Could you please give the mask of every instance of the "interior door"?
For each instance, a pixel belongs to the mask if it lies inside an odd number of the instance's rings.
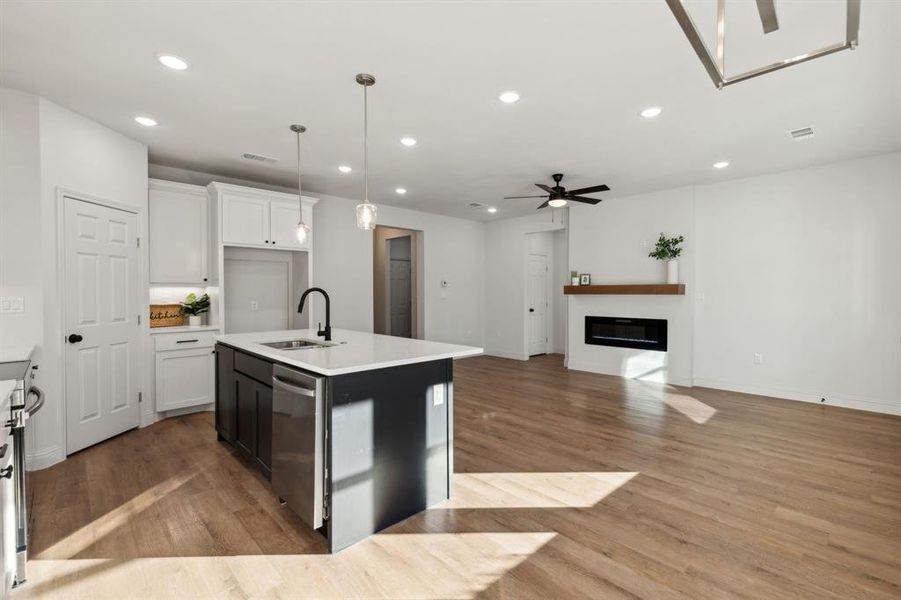
[[[137,244],[137,216],[132,213],[67,197],[64,202],[64,287],[65,363],[67,426],[67,455],[138,426],[139,422],[138,396],[140,377],[140,329],[137,316],[142,312]]]
[[[529,254],[527,298],[528,319],[530,335],[529,340],[529,355],[534,355],[547,353],[548,339],[547,307],[548,303],[547,289],[548,267],[546,255],[536,254]]]
[[[402,237],[388,240],[389,270],[389,285],[390,319],[389,326],[390,336],[412,337],[412,296],[411,273],[411,237]]]

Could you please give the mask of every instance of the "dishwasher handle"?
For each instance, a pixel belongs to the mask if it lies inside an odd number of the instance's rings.
[[[315,389],[300,387],[294,385],[274,374],[273,379],[273,386],[284,389],[292,393],[308,397],[314,398],[316,397],[316,393]]]

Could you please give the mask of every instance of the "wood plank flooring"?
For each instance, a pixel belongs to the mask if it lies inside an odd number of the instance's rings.
[[[698,388],[686,389],[564,370],[559,355],[521,362],[483,356],[455,363],[455,497],[336,555],[326,555],[324,542],[277,502],[266,482],[215,437],[210,413],[167,420],[92,447],[49,469],[29,475],[34,500],[29,581],[13,598],[657,598],[901,598],[901,418]]]

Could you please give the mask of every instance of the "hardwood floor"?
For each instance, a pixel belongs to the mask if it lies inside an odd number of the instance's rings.
[[[523,362],[482,356],[455,363],[455,498],[403,522],[334,556],[323,554],[326,544],[276,501],[266,482],[216,439],[208,412],[171,419],[92,447],[51,468],[29,475],[34,497],[30,579],[14,598],[371,598],[901,598],[901,418],[705,389],[683,389],[564,370],[559,355]]]

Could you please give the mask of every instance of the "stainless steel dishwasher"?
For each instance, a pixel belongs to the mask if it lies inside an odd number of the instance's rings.
[[[325,468],[325,415],[324,408],[325,378],[276,364],[273,367],[272,474],[272,486],[277,495],[305,522],[315,529],[320,528],[327,515],[325,508],[326,498],[324,494],[326,473]]]

